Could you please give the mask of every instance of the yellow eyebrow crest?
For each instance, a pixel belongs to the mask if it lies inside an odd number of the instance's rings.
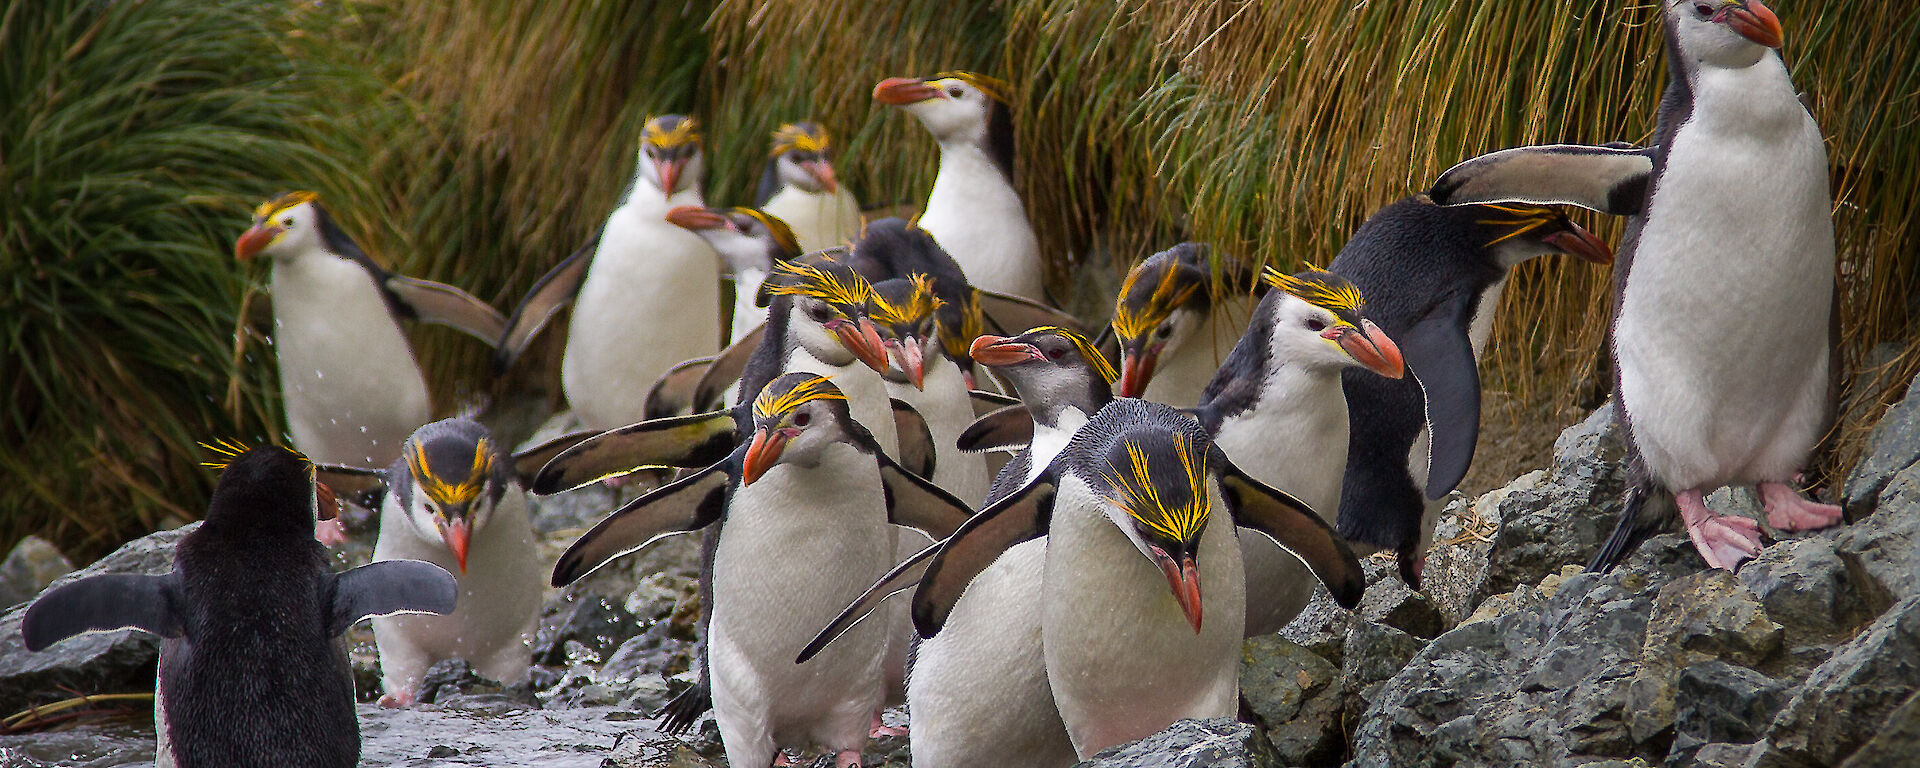
[[[792,279],[768,283],[768,292],[773,295],[806,296],[842,306],[858,306],[867,304],[873,297],[871,285],[857,274],[848,270],[845,276],[811,265],[782,260],[774,265],[773,273],[777,277],[786,277]]]
[[[829,135],[823,127],[810,131],[800,125],[790,123],[781,125],[773,134],[773,144],[771,154],[776,156],[794,151],[821,153],[828,151],[830,144]]]
[[[1181,467],[1181,477],[1168,479],[1183,483],[1188,493],[1185,502],[1168,506],[1151,472],[1145,449],[1136,441],[1128,440],[1123,443],[1128,455],[1127,466],[1121,467],[1109,463],[1106,479],[1112,491],[1108,501],[1119,506],[1143,526],[1172,541],[1189,542],[1197,540],[1210,515],[1211,501],[1205,485],[1207,469],[1204,449],[1194,443],[1190,436],[1171,435],[1176,460]]]
[[[1357,288],[1349,281],[1331,272],[1309,265],[1306,279],[1282,273],[1271,267],[1264,268],[1261,279],[1268,285],[1336,314],[1360,313],[1364,306],[1364,299]]]
[[[829,382],[828,377],[815,376],[800,382],[787,390],[776,392],[770,388],[762,391],[754,402],[753,411],[757,419],[772,418],[789,412],[803,404],[818,400],[831,400],[846,401],[846,395]]]
[[[317,193],[310,191],[292,191],[284,194],[260,204],[254,211],[254,217],[256,221],[264,220],[278,213],[301,204],[313,202],[318,199]]]

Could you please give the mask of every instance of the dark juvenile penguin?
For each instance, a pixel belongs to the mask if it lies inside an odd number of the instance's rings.
[[[1110,327],[1121,351],[1119,396],[1141,398],[1188,408],[1198,403],[1216,371],[1243,334],[1265,287],[1257,278],[1257,272],[1226,256],[1216,272],[1204,244],[1188,241],[1151,256],[1131,269],[1121,285]]]
[[[1620,415],[1630,443],[1627,501],[1615,532],[1588,567],[1609,569],[1671,520],[1676,505],[1690,537],[1708,566],[1731,570],[1760,551],[1760,530],[1749,517],[1713,513],[1705,504],[1706,493],[1725,485],[1756,485],[1771,526],[1784,531],[1812,530],[1840,522],[1841,508],[1805,499],[1794,484],[1832,419],[1835,260],[1826,150],[1819,128],[1800,101],[1779,52],[1783,35],[1778,18],[1760,0],[1668,0],[1664,5],[1669,81],[1661,103],[1652,147],[1550,145],[1512,149],[1468,161],[1442,175],[1432,194],[1444,202],[1508,199],[1569,203],[1630,217],[1615,280],[1613,356]]]
[[[1437,504],[1466,474],[1477,438],[1480,400],[1477,360],[1485,345],[1509,268],[1532,257],[1562,251],[1599,264],[1612,260],[1607,245],[1553,209],[1524,204],[1441,206],[1420,195],[1387,206],[1365,221],[1328,267],[1366,296],[1369,319],[1399,344],[1410,378],[1390,379],[1357,368],[1342,373],[1351,429],[1348,457],[1339,506],[1339,530],[1358,550],[1396,550],[1403,579],[1417,587],[1419,558],[1443,505]]]
[[[162,637],[156,698],[159,763],[188,768],[267,766],[349,768],[357,764],[360,748],[352,678],[342,633],[360,619],[403,612],[448,613],[456,607],[455,579],[440,567],[417,561],[385,561],[334,574],[326,550],[310,536],[319,513],[332,514],[333,496],[315,483],[315,468],[303,455],[284,447],[232,448],[203,524],[180,540],[171,573],[163,575],[104,575],[70,582],[45,592],[26,612],[21,629],[31,651],[83,632],[136,628]]]
[[[824,127],[814,122],[802,121],[782,125],[773,133],[770,156],[760,179],[755,199],[755,207],[791,225],[803,252],[811,252],[844,244],[858,235],[862,226],[858,200],[838,180],[832,162],[832,142]]]

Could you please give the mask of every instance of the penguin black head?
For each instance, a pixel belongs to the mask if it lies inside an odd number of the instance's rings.
[[[818,466],[827,445],[843,442],[859,445],[872,441],[869,436],[864,442],[856,436],[844,393],[825,377],[803,372],[786,373],[770,382],[754,400],[751,409],[754,435],[744,457],[741,485],[750,485],[776,464],[787,463],[803,467]]]
[[[927,79],[897,77],[883,80],[874,87],[873,98],[883,104],[901,107],[912,113],[943,146],[970,146],[980,148],[1011,180],[1013,157],[1013,128],[1010,106],[1013,88],[1005,81],[968,72],[946,72]]]
[[[668,198],[679,192],[697,188],[704,174],[704,161],[697,121],[692,116],[678,115],[649,117],[644,125],[639,143],[638,174]]]
[[[391,492],[417,534],[429,540],[443,541],[464,574],[471,532],[485,527],[511,482],[510,461],[484,426],[467,418],[452,418],[423,425],[404,443],[401,456],[387,472]]]
[[[1666,0],[1665,19],[1673,46],[1688,63],[1727,69],[1738,69],[1755,65],[1770,51],[1783,46],[1783,31],[1779,18],[1760,0]]]
[[[895,367],[917,389],[924,389],[925,357],[936,337],[936,312],[943,303],[934,296],[932,279],[925,274],[914,274],[909,277],[886,280],[873,284],[874,298],[871,304],[871,314]]]
[[[316,520],[333,518],[339,508],[332,491],[316,480],[316,468],[304,454],[289,448],[269,445],[251,448],[233,441],[202,444],[217,455],[217,459],[203,462],[204,466],[221,469],[205,521],[206,527],[218,530],[268,530],[309,540]]]
[[[1201,587],[1197,560],[1201,538],[1214,507],[1208,483],[1212,458],[1211,446],[1195,424],[1192,429],[1167,429],[1157,425],[1137,425],[1124,430],[1107,446],[1090,477],[1094,492],[1106,502],[1108,516],[1138,549],[1162,571],[1176,600],[1197,634],[1202,626]]]
[[[965,376],[970,389],[973,385],[973,363],[968,351],[971,341],[984,331],[985,320],[977,292],[968,282],[959,267],[927,232],[908,220],[890,217],[868,223],[851,249],[850,262],[861,271],[900,277],[921,274],[932,280],[932,289],[937,301],[934,313],[941,351]]]
[[[1305,271],[1290,276],[1268,267],[1261,279],[1281,292],[1274,308],[1270,333],[1270,354],[1288,363],[1321,368],[1338,368],[1356,364],[1388,378],[1398,379],[1404,375],[1404,361],[1396,343],[1372,321],[1365,317],[1366,303],[1358,289],[1344,277],[1311,266]]]
[[[1036,422],[1048,425],[1056,424],[1058,415],[1066,408],[1079,408],[1084,414],[1091,415],[1113,399],[1111,388],[1118,376],[1110,364],[1084,336],[1059,327],[1037,327],[1015,337],[983,335],[976,338],[971,349],[973,358],[1010,380]]]
[[[310,252],[323,252],[353,259],[367,265],[372,263],[335,222],[320,202],[316,193],[309,191],[296,191],[281,194],[257,206],[254,212],[252,226],[235,242],[235,257],[246,262],[263,253],[284,261],[290,261]]]
[[[735,273],[752,270],[769,271],[775,262],[794,258],[802,254],[797,240],[790,227],[780,219],[755,208],[707,208],[695,206],[680,206],[669,211],[666,218],[669,222],[700,235],[705,241],[726,259]]]
[[[837,365],[848,365],[856,358],[878,372],[884,373],[888,367],[886,348],[869,314],[873,293],[871,285],[855,271],[844,265],[823,259],[811,264],[797,261],[777,262],[769,278],[762,284],[760,304],[770,306],[770,312],[785,313],[787,335],[819,360]]]
[[[1451,206],[1446,208],[1455,218],[1470,221],[1481,251],[1492,257],[1503,270],[1532,258],[1551,253],[1565,253],[1595,264],[1610,264],[1613,258],[1612,251],[1604,241],[1573,222],[1560,209],[1524,203],[1505,202]]]
[[[1131,269],[1122,284],[1116,303],[1111,327],[1121,347],[1121,371],[1119,395],[1123,397],[1139,397],[1147,387],[1159,359],[1166,351],[1187,341],[1205,321],[1211,309],[1210,277],[1205,264],[1205,245],[1190,242],[1180,244],[1149,257]]]
[[[771,182],[774,188],[789,186],[811,193],[835,193],[838,189],[838,182],[831,160],[831,146],[829,134],[822,126],[807,120],[783,125],[772,134],[772,146],[769,163],[763,185]]]

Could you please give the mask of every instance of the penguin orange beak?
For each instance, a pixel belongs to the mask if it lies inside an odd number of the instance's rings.
[[[665,217],[667,221],[682,228],[694,231],[723,228],[729,224],[728,220],[719,214],[699,206],[678,206],[669,211]]]
[[[285,231],[283,227],[275,226],[263,222],[253,226],[248,230],[236,241],[234,251],[237,259],[243,261],[250,260],[279,235]]]
[[[989,366],[1002,366],[1019,364],[1031,360],[1043,359],[1043,355],[1032,345],[1020,342],[1008,337],[989,335],[982,335],[974,340],[970,347],[969,354],[975,362]]]
[[[1142,349],[1123,348],[1122,355],[1121,376],[1117,395],[1121,397],[1137,398],[1142,396],[1154,373],[1161,348],[1156,345],[1144,345]]]
[[[885,373],[889,366],[886,346],[879,336],[876,328],[869,318],[861,317],[857,326],[849,320],[840,320],[829,324],[829,330],[833,331],[845,347],[864,363],[877,372]]]
[[[942,92],[938,89],[928,85],[920,78],[887,78],[877,84],[873,91],[873,98],[880,103],[892,106],[902,106],[916,103],[940,96]]]
[[[824,192],[833,193],[837,191],[838,185],[834,170],[831,164],[824,160],[818,160],[799,163],[799,167],[807,173]]]
[[[1404,360],[1396,344],[1371,321],[1363,320],[1360,328],[1356,330],[1350,327],[1334,327],[1322,332],[1321,337],[1334,341],[1356,361],[1368,369],[1387,378],[1400,379],[1404,374]]]
[[[664,195],[669,198],[674,194],[677,187],[678,180],[687,161],[683,158],[657,161],[656,166]]]
[[[1202,609],[1200,581],[1196,562],[1191,554],[1185,554],[1177,560],[1160,547],[1152,545],[1151,552],[1155,561],[1167,579],[1171,590],[1193,630],[1198,634],[1202,626]]]
[[[906,336],[894,340],[886,345],[892,356],[895,365],[906,374],[917,390],[924,390],[925,369],[923,348],[914,337]]]
[[[1567,229],[1547,236],[1541,240],[1553,248],[1591,263],[1606,265],[1612,263],[1614,255],[1607,243],[1583,228],[1569,222]]]
[[[1728,26],[1751,41],[1769,48],[1779,49],[1783,44],[1783,29],[1776,15],[1759,0],[1749,0],[1743,3],[1736,2],[1726,15]]]
[[[463,517],[449,517],[439,524],[444,543],[455,558],[462,575],[466,572],[471,530],[469,521]]]
[[[338,516],[340,505],[336,494],[326,483],[316,481],[315,488],[317,505],[317,520],[332,520]]]
[[[778,462],[786,444],[797,432],[796,430],[773,428],[763,428],[758,430],[745,455],[742,470],[742,485],[749,485],[758,479],[769,469]]]

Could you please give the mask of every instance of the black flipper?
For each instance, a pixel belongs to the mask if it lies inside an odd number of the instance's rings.
[[[506,371],[556,313],[572,301],[584,279],[600,241],[601,232],[597,232],[587,243],[539,279],[515,309],[495,347],[494,362],[496,372]]]
[[[1607,572],[1624,560],[1643,542],[1666,529],[1677,516],[1677,509],[1671,494],[1659,488],[1649,479],[1640,479],[1629,483],[1625,493],[1623,508],[1615,528],[1607,540],[1585,567],[1588,571]]]
[[[365,618],[405,613],[447,614],[455,611],[459,585],[451,574],[434,564],[412,560],[388,560],[375,562],[340,573],[333,579],[328,636],[339,636],[353,624]]]
[[[721,351],[707,368],[694,388],[690,408],[696,411],[715,410],[725,406],[724,399],[726,389],[740,380],[748,364],[765,337],[767,325],[763,323],[740,339]],[[742,398],[749,401],[756,393],[743,393]]]
[[[58,641],[80,634],[129,628],[139,629],[166,638],[179,638],[184,632],[183,620],[176,606],[181,595],[179,577],[174,573],[158,575],[109,574],[84,578],[47,591],[30,605],[23,616],[21,630],[26,649],[39,651]]]
[[[974,452],[998,449],[1018,448],[1031,443],[1034,431],[1034,423],[1029,410],[1023,405],[1012,405],[982,416],[967,427],[956,440],[957,447],[964,451]]]
[[[1474,315],[1471,297],[1463,294],[1445,301],[1420,320],[1399,341],[1407,366],[1423,392],[1426,421],[1430,433],[1425,494],[1428,499],[1441,499],[1462,481],[1471,463],[1477,439],[1480,408],[1478,369],[1467,331]]]
[[[899,465],[924,478],[931,478],[935,472],[937,457],[937,447],[933,441],[930,430],[921,414],[909,404],[896,398],[889,398],[895,424],[899,449]]]
[[[796,663],[804,663],[816,655],[829,644],[868,616],[887,598],[916,586],[920,583],[940,545],[935,544],[912,556],[895,567],[874,584],[838,615],[805,646],[796,658]]]
[[[398,275],[389,275],[383,284],[387,292],[409,308],[420,321],[449,326],[475,337],[492,347],[500,343],[507,327],[507,320],[490,305],[460,289],[446,284]]]
[[[914,626],[922,638],[930,638],[939,632],[960,596],[974,577],[988,567],[1008,548],[1046,534],[1049,527],[1055,493],[1054,479],[1050,471],[977,513],[938,546],[914,595],[912,607]]]
[[[684,415],[691,412],[695,388],[716,358],[715,355],[688,360],[678,364],[659,377],[649,390],[644,406],[643,417],[648,420]]]
[[[951,535],[973,514],[967,503],[924,478],[906,469],[882,454],[876,454],[887,505],[890,523],[918,530],[937,540]]]
[[[1317,514],[1306,505],[1293,497],[1244,474],[1221,454],[1215,459],[1222,496],[1237,526],[1263,534],[1304,563],[1328,589],[1337,604],[1349,610],[1357,606],[1366,587],[1365,575],[1358,560],[1344,540]]]
[[[1020,405],[1021,401],[1017,398],[993,392],[975,389],[968,391],[976,418],[1012,406]]]
[[[643,495],[610,514],[570,546],[557,562],[551,580],[552,586],[565,587],[613,559],[638,550],[661,538],[702,528],[719,520],[724,513],[727,494],[737,462],[729,459]]]
[[[337,497],[368,509],[378,509],[387,487],[384,469],[380,470],[330,464],[315,464],[316,479],[327,486]]]
[[[733,413],[724,410],[687,416],[646,421],[591,436],[558,453],[539,471],[529,489],[536,494],[545,495],[575,489],[606,478],[622,476],[643,468],[659,466],[690,468],[704,467],[726,458],[741,443]]]
[[[657,718],[663,718],[659,727],[660,732],[669,735],[679,735],[689,732],[701,716],[713,707],[710,677],[703,662],[699,682],[684,690],[661,709],[652,714]]]
[[[1002,335],[1018,335],[1032,328],[1051,326],[1063,328],[1085,336],[1085,326],[1080,320],[1064,312],[1026,298],[984,290],[978,290],[978,301],[985,320]]]
[[[1434,202],[1444,205],[1509,201],[1543,204],[1570,204],[1614,215],[1633,215],[1641,212],[1653,166],[1652,150],[1642,148],[1561,144],[1512,148],[1491,153],[1462,162],[1442,174],[1427,194]]]

